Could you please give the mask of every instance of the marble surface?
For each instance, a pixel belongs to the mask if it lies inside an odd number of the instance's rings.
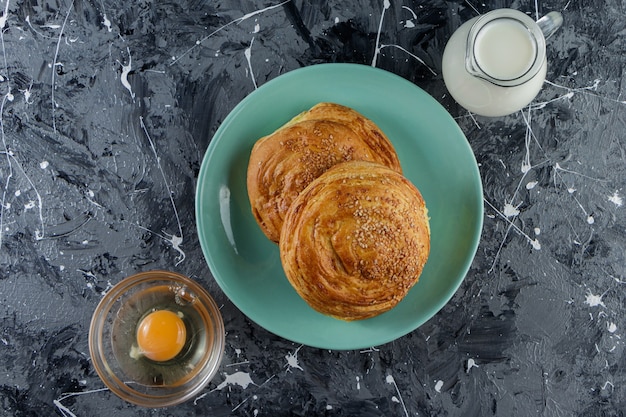
[[[626,414],[626,188],[626,2],[618,0],[509,2],[358,0],[307,1],[83,0],[3,0],[0,4],[0,416],[190,416],[622,416]],[[236,104],[267,81],[299,67],[328,62],[368,64],[398,74],[430,93],[451,113],[465,134],[478,160],[484,187],[484,227],[478,252],[465,281],[449,303],[426,324],[394,342],[357,351],[332,351],[310,348],[279,338],[254,324],[229,302],[214,281],[201,252],[195,227],[194,192],[201,160],[216,129]],[[207,288],[221,307],[227,334],[226,353],[218,375],[197,399],[172,408],[153,410],[127,404],[106,389],[92,367],[88,351],[88,328],[92,312],[107,289],[129,274],[150,269],[169,269],[189,275]],[[551,10],[562,11],[565,26],[550,40],[548,77],[541,92],[528,109],[510,116],[490,119],[471,115],[451,99],[441,78],[441,56],[447,40],[463,21],[498,7],[514,7],[535,17]]]

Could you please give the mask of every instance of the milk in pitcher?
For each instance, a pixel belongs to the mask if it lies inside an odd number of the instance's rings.
[[[444,51],[442,65],[442,73],[447,89],[457,102],[472,113],[485,116],[501,116],[513,113],[523,108],[531,102],[541,89],[546,75],[545,40],[542,35],[538,41],[527,25],[516,18],[510,18],[506,16],[487,21],[478,27],[472,27],[479,17],[475,18],[465,23],[452,35]],[[534,24],[532,19],[520,12],[503,9],[510,13],[519,14]]]

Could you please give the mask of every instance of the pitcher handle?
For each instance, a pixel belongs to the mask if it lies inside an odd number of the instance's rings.
[[[537,24],[541,30],[543,34],[545,39],[547,39],[551,36],[561,27],[563,22],[563,18],[561,12],[553,11],[548,13],[537,21]]]

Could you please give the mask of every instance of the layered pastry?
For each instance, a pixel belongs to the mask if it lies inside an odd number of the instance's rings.
[[[388,311],[404,298],[412,286],[417,283],[430,252],[430,232],[427,208],[419,190],[400,173],[381,164],[363,161],[350,161],[333,166],[310,183],[295,199],[286,213],[279,242],[281,261],[288,280],[301,297],[314,309],[326,315],[348,321],[370,318]]]
[[[285,215],[294,200],[305,187],[331,167],[342,162],[357,160],[376,162],[401,173],[400,162],[393,146],[389,140],[376,124],[351,108],[332,103],[320,103],[309,110],[299,114],[273,133],[258,140],[251,151],[247,174],[247,187],[253,215],[264,233],[270,240],[278,243]]]

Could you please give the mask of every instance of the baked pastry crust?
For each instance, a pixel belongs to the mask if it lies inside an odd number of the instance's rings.
[[[337,122],[345,125],[354,131],[376,154],[379,162],[399,172],[402,172],[399,160],[395,150],[391,142],[381,129],[372,121],[350,107],[328,102],[323,102],[317,104],[307,111],[303,112],[286,124],[289,125],[307,120],[325,120]]]
[[[296,198],[287,213],[279,242],[281,261],[288,280],[301,297],[314,309],[329,316],[348,321],[370,318],[389,310],[405,297],[409,290],[418,280],[430,252],[430,232],[428,215],[424,200],[418,189],[401,174],[380,164],[362,161],[351,161],[334,166],[316,179]]]
[[[320,103],[309,110],[299,114],[273,133],[258,140],[251,151],[247,173],[247,188],[253,215],[264,233],[271,241],[278,242],[285,214],[293,201],[308,184],[332,166],[342,162],[353,160],[363,160],[381,163],[401,173],[400,163],[392,144],[380,129],[374,123],[357,112],[347,107],[332,103]]]

